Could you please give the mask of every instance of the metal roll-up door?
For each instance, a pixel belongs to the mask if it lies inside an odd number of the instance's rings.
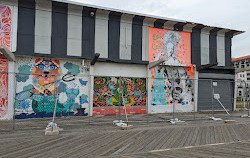
[[[212,110],[212,93],[211,84],[211,80],[199,80],[198,83],[198,111],[205,111]]]
[[[232,111],[233,109],[233,82],[226,80],[213,80],[213,85],[214,93],[220,95],[220,101],[227,110]],[[224,110],[223,109],[222,107],[219,103],[215,98],[214,100],[214,109],[218,111]],[[216,85],[218,86],[215,86]]]
[[[215,111],[224,111],[223,107],[222,107],[216,99],[212,99],[213,90],[215,94],[220,94],[220,101],[227,110],[232,111],[233,109],[233,90],[234,90],[233,86],[233,82],[232,82],[228,80],[212,80],[214,81],[208,80],[199,80],[198,85],[198,110],[201,111],[210,111],[214,108]],[[212,88],[211,86],[212,83]]]

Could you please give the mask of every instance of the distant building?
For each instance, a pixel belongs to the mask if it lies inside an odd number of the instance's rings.
[[[247,92],[245,92],[250,86],[250,55],[246,56],[245,56],[237,58],[232,59],[232,63],[236,70],[236,76],[235,74],[236,80],[236,92],[237,92],[236,96],[241,98],[246,96],[245,93]],[[247,89],[244,89],[245,88]]]

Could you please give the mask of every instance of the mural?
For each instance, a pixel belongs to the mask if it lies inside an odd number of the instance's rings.
[[[10,49],[11,45],[11,27],[12,23],[11,10],[8,6],[5,6],[0,4],[0,45],[4,46],[9,49]]]
[[[151,28],[149,30],[149,61],[152,62],[156,61],[162,58],[166,60],[162,65],[151,69],[151,73],[152,77],[151,83],[152,87],[151,88],[152,96],[150,104],[153,105],[192,105],[194,98],[193,99],[194,93],[193,83],[192,79],[194,74],[193,68],[195,67],[191,63],[191,37],[190,33],[173,31],[165,29]]]
[[[0,98],[0,118],[2,118],[7,114],[8,106],[8,74],[3,72],[8,72],[8,61],[7,59],[0,56],[0,95],[1,93]]]
[[[17,76],[17,90],[15,108],[17,113],[16,117],[19,118],[46,117],[52,116],[54,110],[55,104],[57,104],[56,111],[58,115],[77,115],[77,109],[84,108],[88,107],[88,90],[87,86],[88,80],[87,76],[83,77],[79,77],[80,74],[84,74],[85,69],[84,71],[81,67],[81,63],[61,61],[57,60],[39,58],[35,59],[31,58],[19,58],[18,63],[18,70],[19,74]]]
[[[3,56],[1,52],[0,53],[0,96],[0,118],[2,118],[5,116],[6,116],[8,108],[8,74],[4,72],[8,72],[8,60]],[[0,5],[0,45],[4,46],[9,49],[10,49],[11,45],[11,25],[12,21],[11,14],[11,10],[8,6]]]
[[[117,108],[119,105],[119,101],[122,97],[120,94],[124,95],[123,96],[123,101],[125,104],[127,108],[128,113],[145,113],[146,111],[146,79],[142,78],[122,78],[120,79],[116,77],[95,77],[94,82],[94,88],[93,107],[94,105],[93,115],[111,115],[118,114],[119,112],[118,108]],[[124,111],[123,107],[121,112],[123,115]]]

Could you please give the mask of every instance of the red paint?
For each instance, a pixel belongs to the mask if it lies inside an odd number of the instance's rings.
[[[0,118],[2,118],[5,116],[6,116],[8,109],[8,72],[8,60],[3,56],[1,52],[0,53],[0,96]],[[0,5],[0,45],[4,46],[8,49],[12,48],[11,47],[11,27],[12,23],[11,16],[11,10],[8,6]]]
[[[93,111],[93,116],[104,115],[118,115],[119,113],[119,108],[116,108],[112,107],[108,108],[104,107],[106,108],[94,108]],[[146,114],[146,107],[126,107],[127,114]],[[121,115],[125,115],[125,111],[124,107],[121,107]]]

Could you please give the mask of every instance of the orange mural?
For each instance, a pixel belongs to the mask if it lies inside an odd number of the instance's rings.
[[[149,62],[153,62],[158,60],[162,58],[166,60],[162,65],[151,69],[151,73],[152,77],[151,83],[152,87],[151,88],[152,96],[150,104],[153,105],[189,105],[193,104],[193,83],[192,79],[194,74],[193,68],[195,67],[191,63],[191,33],[186,32],[172,31],[173,30],[155,28],[149,27]]]
[[[1,52],[0,53],[0,96],[0,118],[2,118],[7,114],[8,106],[8,74],[5,72],[8,72],[8,60],[3,56]],[[9,49],[10,49],[11,45],[11,10],[8,6],[0,5],[0,45],[4,46]]]
[[[191,63],[191,34],[187,32],[183,32],[173,31],[167,29],[149,28],[149,61],[151,62],[161,59],[159,58],[163,58],[166,60],[165,65],[184,66],[190,65]]]

